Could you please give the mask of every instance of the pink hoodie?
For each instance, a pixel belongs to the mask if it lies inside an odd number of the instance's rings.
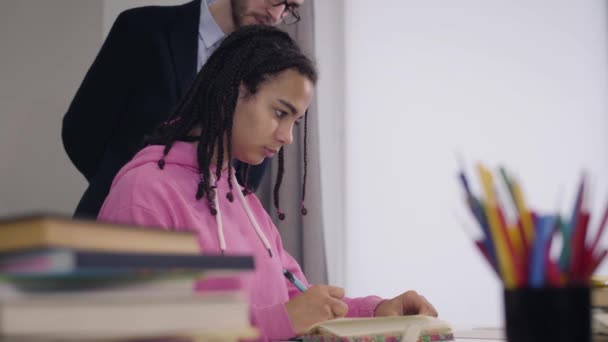
[[[195,196],[197,185],[200,179],[195,147],[192,143],[176,142],[165,159],[166,164],[163,170],[159,169],[157,162],[162,156],[163,146],[149,146],[140,151],[131,161],[122,168],[113,181],[110,192],[99,213],[98,220],[169,229],[198,231],[200,249],[207,254],[220,254],[220,240],[216,217],[210,214],[206,200],[196,201]],[[273,256],[271,257],[254,228],[237,193],[241,187],[233,183],[234,202],[229,202],[225,195],[228,191],[227,174],[225,169],[218,185],[218,197],[221,214],[226,253],[254,255],[255,271],[248,276],[243,276],[243,281],[249,294],[253,324],[261,330],[263,340],[288,339],[296,335],[284,304],[300,292],[281,274],[283,269],[289,270],[309,286],[299,265],[283,248],[279,232],[256,196],[252,194],[245,197],[251,211],[271,247]],[[382,299],[374,296],[359,298],[343,298],[349,307],[348,317],[371,317]]]

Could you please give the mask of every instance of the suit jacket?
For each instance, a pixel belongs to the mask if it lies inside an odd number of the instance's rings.
[[[85,176],[89,184],[78,205],[75,216],[95,218],[108,193],[112,180],[120,168],[129,161],[142,146],[144,136],[166,119],[181,97],[186,93],[196,74],[198,38],[201,0],[196,0],[179,6],[159,7],[155,6],[130,9],[119,15],[102,47],[84,79],[63,119],[62,136],[64,146],[69,157],[79,171]],[[250,185],[257,188],[266,163],[250,171]]]

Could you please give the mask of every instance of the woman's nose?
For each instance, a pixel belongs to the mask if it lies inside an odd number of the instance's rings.
[[[291,124],[284,124],[279,127],[277,133],[277,139],[284,145],[288,145],[292,143],[293,141],[293,125]]]

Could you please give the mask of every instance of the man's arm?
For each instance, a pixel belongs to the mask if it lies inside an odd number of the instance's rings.
[[[134,24],[130,20],[130,10],[119,15],[101,49],[84,79],[63,119],[62,138],[65,150],[75,166],[89,181],[96,173],[108,143],[123,112],[136,76],[137,56],[137,47],[140,43],[133,28]]]

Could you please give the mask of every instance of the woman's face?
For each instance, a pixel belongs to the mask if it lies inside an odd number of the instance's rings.
[[[304,115],[311,102],[314,86],[312,82],[305,76],[294,70],[288,69],[276,75],[269,80],[261,84],[256,94],[248,95],[246,89],[241,86],[234,114],[232,134],[232,156],[241,161],[253,165],[260,164],[266,157],[271,157],[281,149],[284,145],[291,144],[293,140],[293,127]]]

